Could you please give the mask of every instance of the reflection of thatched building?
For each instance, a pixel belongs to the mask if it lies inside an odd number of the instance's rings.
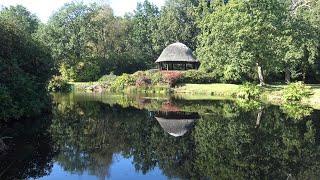
[[[165,131],[171,135],[177,137],[182,136],[186,133],[191,129],[193,128],[194,123],[199,117],[198,113],[175,112],[174,112],[155,112],[155,117],[156,119],[164,130]]]
[[[160,70],[165,70],[184,69],[184,70],[191,69],[198,69],[200,64],[200,63],[193,55],[192,50],[185,45],[181,43],[173,43],[165,48],[158,59],[156,61],[157,65]]]

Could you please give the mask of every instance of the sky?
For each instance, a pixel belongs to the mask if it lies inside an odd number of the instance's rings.
[[[46,22],[52,13],[59,9],[61,7],[66,3],[70,2],[75,0],[73,0],[0,0],[0,6],[5,6],[16,5],[20,4],[24,6],[30,11],[38,16],[42,22]],[[108,2],[113,9],[116,16],[122,16],[126,13],[129,12],[133,12],[133,11],[136,7],[137,2],[142,2],[145,0],[81,0],[84,2]],[[155,4],[159,7],[163,6],[165,1],[166,0],[148,0],[151,2]],[[82,1],[80,0],[76,0],[77,1]]]

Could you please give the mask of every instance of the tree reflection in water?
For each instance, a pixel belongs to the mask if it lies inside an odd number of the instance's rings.
[[[46,115],[37,119],[27,119],[15,122],[10,123],[0,127],[0,137],[7,137],[4,141],[7,147],[6,152],[0,152],[0,179],[33,179],[48,175],[50,174],[53,164],[52,160],[57,151],[58,150],[54,149],[53,142],[50,135],[47,130],[50,125],[51,121],[51,117]]]
[[[107,168],[112,164],[112,156],[116,153],[121,153],[126,157],[132,157],[136,170],[146,173],[156,167],[160,168],[166,176],[182,178],[198,178],[202,177],[213,178],[260,178],[264,177],[277,178],[298,177],[296,178],[313,177],[319,176],[319,141],[318,116],[314,115],[319,111],[314,111],[310,116],[304,117],[297,121],[284,113],[279,107],[273,106],[266,107],[261,105],[251,108],[242,108],[235,103],[219,101],[210,101],[210,113],[197,113],[200,119],[183,125],[185,129],[180,136],[172,136],[167,132],[173,130],[166,128],[167,124],[153,117],[177,116],[180,112],[151,112],[147,110],[139,110],[132,107],[123,108],[118,105],[110,105],[97,102],[77,102],[72,106],[64,107],[62,111],[56,111],[55,120],[52,126],[52,134],[62,152],[57,159],[63,167],[72,172],[82,172],[87,169],[93,174],[99,176],[108,176]],[[202,112],[201,102],[193,101],[197,104],[194,108],[188,107],[198,112]],[[180,113],[180,119],[188,119],[188,113]],[[175,105],[179,107],[179,101],[177,101]]]
[[[52,167],[52,157],[66,172],[80,174],[87,172],[100,178],[110,177],[110,168],[114,163],[114,157],[119,154],[132,160],[135,170],[145,174],[158,167],[167,178],[196,179],[230,179],[235,177],[239,179],[286,179],[291,177],[298,179],[315,179],[320,175],[319,156],[320,150],[319,111],[302,111],[293,113],[284,107],[268,106],[255,102],[206,101],[166,100],[138,100],[138,104],[127,98],[111,99],[95,98],[83,98],[61,96],[55,99],[52,123],[45,123],[49,128],[49,132],[44,128],[38,132],[36,136],[24,135],[19,137],[34,137],[26,147],[21,148],[24,152],[12,152],[17,156],[1,156],[1,170],[5,169],[0,177],[7,177],[19,179],[40,177],[49,174]],[[27,154],[29,148],[31,153],[27,158],[21,157]],[[16,162],[15,167],[9,165],[12,160]],[[4,168],[10,166],[9,170]]]

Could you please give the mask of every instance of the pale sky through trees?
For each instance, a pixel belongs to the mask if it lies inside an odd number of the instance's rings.
[[[30,11],[38,16],[41,20],[41,21],[46,22],[52,13],[54,12],[65,4],[65,3],[73,1],[74,0],[0,0],[0,6],[5,6],[16,5],[20,4],[24,6]],[[110,4],[113,9],[116,16],[122,16],[127,12],[133,12],[133,11],[136,7],[137,2],[142,2],[145,0],[83,0],[83,2],[106,2]],[[159,7],[163,6],[165,1],[166,0],[148,0],[151,2],[155,4]]]

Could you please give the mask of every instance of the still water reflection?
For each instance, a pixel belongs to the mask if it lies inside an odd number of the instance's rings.
[[[12,136],[5,141],[8,147],[5,153],[1,153],[0,179],[26,179],[30,178],[51,179],[166,179],[170,178],[185,179],[228,179],[232,178],[243,179],[285,179],[289,178],[306,179],[316,179],[320,176],[319,111],[300,107],[280,107],[263,105],[259,103],[222,101],[191,101],[175,99],[164,97],[150,98],[118,96],[99,96],[78,94],[62,95],[55,95],[52,115],[45,116],[36,120],[10,124],[2,128],[1,136]]]

